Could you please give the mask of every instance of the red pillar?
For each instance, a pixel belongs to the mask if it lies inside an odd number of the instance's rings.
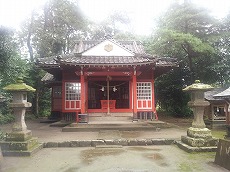
[[[134,68],[133,78],[132,76],[133,91],[133,118],[136,119],[137,117],[137,82],[136,75],[136,71]]]
[[[85,82],[83,70],[81,70],[80,83],[81,81],[81,113],[85,113]]]
[[[65,119],[64,118],[63,112],[65,111],[65,98],[66,100],[65,95],[66,97],[65,92],[65,82],[64,78],[65,80],[64,75],[64,71],[62,71],[62,108],[61,112],[62,110],[61,115],[61,119]]]
[[[158,121],[158,116],[156,110],[156,108],[155,103],[156,105],[155,100],[155,92],[154,79],[152,81],[152,110],[154,113],[156,121],[157,119]]]

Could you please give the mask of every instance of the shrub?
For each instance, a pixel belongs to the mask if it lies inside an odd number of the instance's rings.
[[[1,114],[0,115],[0,124],[6,124],[11,122],[14,121],[15,118],[14,117],[12,114],[3,114],[5,115]]]

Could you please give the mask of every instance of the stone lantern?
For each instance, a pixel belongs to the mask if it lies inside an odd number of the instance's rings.
[[[41,144],[38,143],[37,138],[32,138],[32,133],[29,129],[28,131],[25,121],[25,116],[26,108],[28,108],[32,106],[31,102],[27,102],[27,92],[33,92],[36,90],[33,88],[23,83],[22,78],[19,78],[15,84],[11,84],[3,88],[3,89],[7,91],[12,92],[13,96],[13,101],[8,105],[13,109],[13,113],[15,118],[15,122],[13,124],[11,133],[7,133],[6,141],[0,143],[2,150],[3,156],[28,156],[36,150],[41,148]]]
[[[204,112],[204,107],[209,106],[209,102],[204,100],[204,92],[205,92],[214,88],[209,85],[205,84],[199,82],[201,81],[197,80],[196,79],[195,83],[182,90],[188,92],[191,94],[191,101],[188,102],[188,106],[191,107],[194,115],[194,118],[192,123],[192,127],[188,128],[187,132],[187,136],[182,136],[181,138],[181,142],[178,142],[178,146],[183,149],[189,152],[198,151],[196,152],[203,151],[215,151],[218,140],[212,137],[211,130],[207,129],[205,125],[203,118]]]

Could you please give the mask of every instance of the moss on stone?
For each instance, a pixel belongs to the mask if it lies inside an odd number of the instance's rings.
[[[34,92],[37,90],[35,89],[34,88],[30,86],[25,84],[21,78],[18,78],[16,83],[15,84],[11,84],[3,88],[4,90],[11,91],[23,91],[30,92]]]
[[[200,82],[199,80],[196,80],[194,84],[191,85],[186,87],[186,88],[183,89],[183,91],[187,91],[200,90],[207,91],[212,89],[215,88],[210,85],[201,83]]]

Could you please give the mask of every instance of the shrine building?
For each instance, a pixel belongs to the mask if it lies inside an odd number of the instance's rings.
[[[48,86],[52,88],[52,105],[51,109],[52,115],[68,121],[80,122],[83,115],[87,116],[87,120],[92,120],[96,117],[104,116],[117,117],[125,117],[134,120],[142,119],[143,120],[157,120],[158,118],[156,111],[156,104],[154,92],[154,80],[159,76],[177,66],[176,60],[171,58],[153,56],[146,53],[142,44],[138,41],[119,41],[112,39],[106,39],[94,41],[78,41],[72,53],[38,59],[37,65],[48,73],[42,79]]]

